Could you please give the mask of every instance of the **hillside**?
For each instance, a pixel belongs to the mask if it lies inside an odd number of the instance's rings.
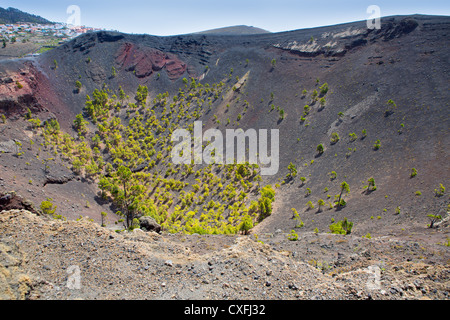
[[[62,222],[41,217],[24,210],[2,211],[0,218],[0,229],[3,236],[0,240],[0,299],[101,300],[234,300],[238,299],[281,300],[321,300],[325,299],[354,300],[448,299],[448,269],[445,265],[445,257],[435,253],[439,246],[407,241],[390,241],[386,239],[369,240],[358,237],[338,235],[303,235],[299,241],[287,241],[284,236],[278,234],[256,241],[251,237],[234,237],[219,235],[181,235],[161,236],[152,232],[146,233],[138,229],[130,233],[118,234],[86,220]]]
[[[52,24],[53,22],[39,16],[27,13],[15,8],[10,7],[6,9],[0,7],[0,24],[13,24],[21,22],[29,23],[46,24]]]
[[[139,228],[139,216],[151,216],[162,228],[162,239],[184,238],[185,234],[199,234],[207,247],[221,241],[252,241],[260,238],[277,257],[283,251],[306,250],[301,261],[332,265],[341,249],[349,253],[359,246],[377,249],[376,260],[389,256],[395,264],[408,263],[441,264],[448,274],[448,222],[449,208],[449,97],[448,92],[449,70],[446,38],[450,25],[450,17],[413,15],[382,18],[381,30],[367,30],[365,21],[278,33],[239,35],[192,34],[167,37],[104,32],[85,34],[37,57],[0,61],[0,134],[0,191],[4,194],[13,190],[37,208],[46,200],[48,206],[42,210],[55,218],[54,225],[70,225],[81,216],[87,216],[107,228],[94,227],[106,233],[118,230],[121,238],[131,236],[125,229]],[[176,145],[170,136],[177,128],[194,132],[194,120],[203,122],[202,132],[214,128],[225,134],[227,129],[279,129],[279,167],[276,175],[262,175],[263,164],[174,164],[170,153]],[[337,289],[326,298],[347,297],[344,289]],[[420,256],[420,246],[431,249],[429,256]],[[326,277],[317,281],[335,287]],[[353,223],[351,227],[340,229],[344,221]],[[212,152],[205,140],[202,149]],[[2,207],[7,210],[30,207]],[[285,298],[282,293],[269,298]],[[22,215],[10,221],[22,221]],[[230,296],[243,297],[249,292]]]
[[[213,29],[200,32],[196,33],[197,34],[218,35],[246,35],[259,34],[270,33],[269,31],[259,28],[251,26],[240,25],[238,26],[233,26]]]

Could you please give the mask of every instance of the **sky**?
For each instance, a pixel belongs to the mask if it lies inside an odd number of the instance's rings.
[[[101,28],[128,33],[147,34],[163,36],[183,34],[202,31],[226,26],[243,25],[258,27],[273,32],[277,32],[330,25],[369,19],[371,13],[367,13],[367,8],[371,5],[377,5],[380,9],[381,16],[416,14],[443,15],[450,15],[450,0],[444,0],[328,0],[174,0],[40,0],[0,0],[0,8],[14,7],[29,13],[39,15],[49,20],[59,22],[67,22],[70,17],[75,18],[74,11],[67,12],[68,6],[75,5],[79,8],[79,20],[81,25]]]

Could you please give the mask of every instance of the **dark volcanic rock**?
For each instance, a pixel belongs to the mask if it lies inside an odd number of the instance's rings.
[[[161,226],[152,218],[148,216],[143,216],[139,218],[139,220],[141,229],[143,229],[147,231],[155,231],[153,232],[160,233],[161,231]]]
[[[399,24],[395,24],[391,22],[390,21],[384,29],[384,40],[390,40],[394,38],[399,37],[405,34],[407,34],[415,30],[419,23],[415,20],[410,18],[404,18]]]
[[[40,210],[36,208],[32,202],[26,199],[24,199],[13,191],[6,193],[0,193],[0,212],[4,210],[7,211],[7,210],[18,209],[16,210],[24,209],[29,211],[35,214],[40,214]]]
[[[113,42],[118,41],[124,38],[124,35],[119,33],[107,32],[102,31],[97,33],[97,37],[100,43],[101,42]]]
[[[57,176],[47,175],[45,178],[44,186],[48,184],[63,184],[73,180],[75,176],[72,174],[68,176],[67,175]]]

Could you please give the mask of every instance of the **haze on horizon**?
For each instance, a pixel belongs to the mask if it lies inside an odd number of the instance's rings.
[[[244,25],[257,27],[273,32],[277,32],[331,25],[368,19],[370,15],[366,9],[371,5],[380,6],[381,16],[418,14],[437,15],[450,15],[450,2],[445,0],[411,1],[401,0],[397,1],[377,0],[347,0],[343,1],[325,0],[310,1],[302,0],[246,0],[240,1],[234,0],[222,1],[200,0],[185,1],[175,0],[165,3],[154,1],[137,0],[133,1],[107,0],[48,0],[44,1],[24,0],[19,2],[12,0],[3,0],[0,5],[2,8],[13,7],[32,14],[39,15],[49,20],[57,22],[66,22],[70,15],[66,10],[71,4],[80,7],[80,20],[82,25],[129,33],[148,34],[164,36],[191,33],[229,26]]]

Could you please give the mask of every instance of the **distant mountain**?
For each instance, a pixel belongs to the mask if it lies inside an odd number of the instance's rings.
[[[18,9],[9,7],[10,8],[4,9],[5,8],[0,8],[0,24],[11,24],[21,22],[35,23],[44,24],[51,24],[55,23],[46,19],[39,16],[27,13],[22,11]]]
[[[263,34],[270,33],[269,31],[259,28],[257,28],[252,26],[240,25],[238,26],[233,26],[214,29],[204,31],[196,33],[197,34],[221,35],[244,35],[259,34]]]

